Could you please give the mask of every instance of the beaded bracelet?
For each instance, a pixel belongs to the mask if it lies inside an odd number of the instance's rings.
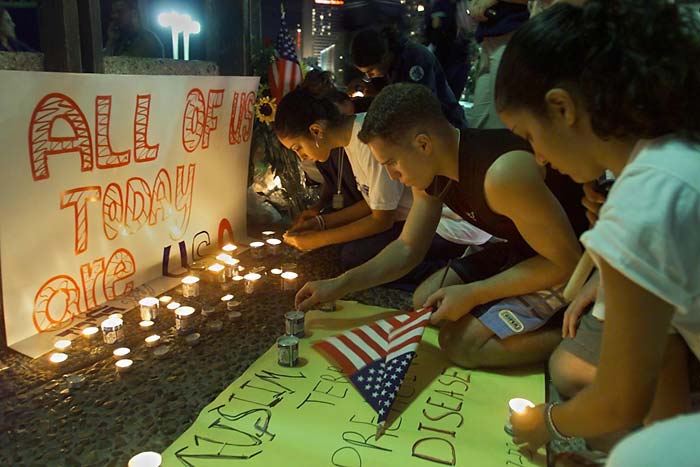
[[[563,435],[556,427],[554,424],[551,413],[554,406],[559,405],[559,402],[555,402],[553,403],[547,403],[545,406],[545,424],[550,435],[553,440],[559,442],[569,442],[575,439],[575,437]]]

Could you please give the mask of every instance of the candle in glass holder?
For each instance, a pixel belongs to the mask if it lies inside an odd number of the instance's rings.
[[[510,420],[510,418],[514,413],[519,414],[523,414],[527,408],[533,408],[536,406],[532,402],[526,399],[522,398],[513,398],[508,402],[509,408],[509,416],[506,423],[504,427],[504,431],[510,435],[513,436],[512,426]]]
[[[102,322],[100,326],[102,330],[104,343],[107,344],[113,344],[121,342],[124,340],[123,320],[118,318],[108,318]]]
[[[264,231],[261,233],[263,237],[263,238],[267,238],[271,237],[275,235],[275,231],[271,231],[267,230],[269,231]]]
[[[82,335],[88,339],[92,339],[96,337],[99,331],[98,327],[93,326],[89,326],[91,327],[87,327],[82,330]]]
[[[141,320],[146,321],[154,321],[157,317],[160,300],[154,297],[146,297],[140,300],[139,300]]]
[[[251,257],[256,259],[260,259],[264,257],[264,249],[265,243],[258,241],[250,243],[250,251]]]
[[[159,298],[160,303],[164,306],[168,305],[172,300],[172,297],[170,296],[164,295]]]
[[[234,297],[234,295],[232,294],[229,294],[222,296],[220,300],[225,303],[233,299]]]
[[[281,274],[282,282],[282,291],[296,291],[297,287],[297,282],[298,274],[290,271],[286,271]]]
[[[199,296],[199,278],[194,276],[187,276],[181,280],[182,286],[182,293],[183,297],[188,298],[193,298]]]
[[[278,276],[282,274],[283,270],[279,268],[272,268],[270,271],[271,274],[274,275]]]
[[[133,365],[133,361],[130,359],[119,359],[115,364],[116,368],[119,373],[124,373],[130,371]]]
[[[223,263],[229,260],[233,259],[231,255],[225,253],[221,253],[215,257],[216,260],[222,263]]]
[[[268,246],[269,253],[272,255],[277,255],[280,253],[281,245],[281,240],[275,238],[271,238],[267,240],[266,241],[266,242]]]
[[[190,265],[189,270],[190,275],[195,277],[202,278],[206,269],[206,264],[202,261],[192,261],[194,262]]]
[[[160,336],[156,334],[154,334],[145,338],[145,341],[147,345],[147,347],[153,347],[157,346],[160,342]]]
[[[233,280],[234,284],[238,284],[245,279],[244,278],[244,277],[240,275],[236,275],[232,277],[232,282]]]
[[[183,306],[175,310],[175,321],[177,332],[182,335],[187,334],[193,331],[194,327],[194,318],[195,308],[187,306]]]
[[[58,350],[64,350],[69,347],[70,347],[71,343],[71,341],[67,339],[59,339],[54,342],[53,347]]]
[[[212,282],[225,283],[226,281],[226,270],[225,266],[219,263],[215,263],[208,268]]]
[[[226,275],[228,278],[232,278],[237,275],[238,275],[238,268],[240,261],[240,260],[234,258],[230,258],[230,259],[225,261],[224,263],[226,268]]]
[[[124,316],[120,313],[114,313],[107,316],[110,318],[122,319],[123,317]]]
[[[249,273],[244,276],[244,288],[246,294],[253,294],[256,287],[256,283],[258,282],[262,275],[255,273]]]
[[[230,244],[226,244],[222,247],[222,251],[226,254],[233,256],[237,248],[235,245],[228,243]]]
[[[154,326],[154,322],[149,320],[144,320],[140,322],[139,321],[139,325],[141,329],[146,331],[149,330]]]
[[[50,363],[58,364],[63,362],[67,360],[68,356],[67,354],[59,352],[55,352],[57,353],[52,353],[49,359]]]
[[[180,307],[180,303],[178,302],[171,302],[167,305],[167,309],[171,310],[175,310]]]
[[[125,347],[121,347],[114,350],[113,353],[114,358],[119,359],[121,359],[127,355],[131,352],[129,348]]]

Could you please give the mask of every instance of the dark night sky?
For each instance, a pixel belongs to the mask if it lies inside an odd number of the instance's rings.
[[[274,40],[278,33],[280,22],[280,0],[262,0],[261,12],[262,22],[262,31],[263,37],[267,37]],[[284,0],[284,4],[286,13],[287,24],[291,32],[296,29],[297,24],[301,24],[302,20],[301,16],[302,12],[302,2],[311,0]]]

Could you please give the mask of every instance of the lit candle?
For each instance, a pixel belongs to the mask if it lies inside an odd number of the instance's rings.
[[[236,275],[232,277],[232,281],[237,284],[237,283],[241,283],[239,282],[243,281],[244,277],[239,275]]]
[[[161,339],[159,335],[155,334],[151,335],[144,339],[148,347],[154,347],[159,344],[160,340]]]
[[[279,268],[274,268],[270,270],[270,272],[271,274],[276,275],[278,276],[282,274],[283,270]]]
[[[271,231],[267,230],[269,231],[264,231],[261,233],[264,238],[273,237],[271,236],[275,235],[275,231]]]
[[[128,463],[128,467],[160,467],[162,460],[162,456],[156,452],[149,451],[145,452],[142,452],[134,456],[130,459]]]
[[[221,253],[215,257],[216,260],[223,263],[229,260],[233,259],[231,255],[225,253]]]
[[[519,414],[523,414],[527,408],[533,408],[536,406],[532,402],[526,399],[522,398],[514,398],[509,401],[509,407],[511,414],[514,412]]]
[[[196,277],[201,278],[206,268],[206,265],[201,261],[195,261],[189,266],[190,271],[190,275]]]
[[[152,297],[146,297],[140,300],[139,300],[141,320],[146,321],[152,321],[157,318],[158,310],[160,302],[158,298]]]
[[[89,326],[91,327],[87,327],[82,330],[82,335],[88,339],[92,339],[97,336],[97,334],[99,330],[98,328],[94,326]]]
[[[124,316],[120,313],[113,313],[108,316],[109,318],[122,319],[123,317]]]
[[[514,435],[510,419],[514,413],[519,414],[523,414],[528,407],[532,408],[536,406],[530,401],[526,399],[522,398],[513,398],[508,402],[509,408],[509,417],[504,427],[504,431],[508,434],[512,436]]]
[[[182,335],[190,333],[194,328],[194,322],[193,315],[195,311],[194,307],[184,306],[175,310],[175,321],[177,332]]]
[[[226,270],[225,266],[219,263],[216,263],[208,268],[212,282],[217,282],[222,283],[226,282]]]
[[[187,276],[182,279],[182,295],[186,298],[191,298],[199,296],[199,278],[194,276]]]
[[[67,354],[59,352],[55,352],[57,353],[52,353],[49,359],[50,363],[58,364],[63,362],[67,360],[68,356]]]
[[[229,259],[224,262],[226,266],[226,276],[230,278],[232,278],[238,274],[238,266],[240,262],[240,260],[233,258]]]
[[[296,291],[298,274],[290,271],[286,271],[281,274],[282,282],[282,291]]]
[[[150,330],[150,328],[152,328],[154,324],[154,322],[149,320],[144,320],[140,322],[139,321],[139,325],[142,330]]]
[[[123,323],[122,319],[116,318],[109,318],[101,323],[101,327],[103,335],[103,339],[105,344],[113,344],[124,341],[124,334]]]
[[[220,300],[223,302],[227,302],[233,299],[234,297],[234,295],[232,294],[228,294],[223,296],[222,296]]]
[[[244,284],[245,294],[253,294],[256,286],[257,281],[261,278],[261,275],[256,273],[249,273],[244,276],[245,281]]]
[[[123,347],[121,347],[114,350],[113,353],[114,358],[119,359],[121,359],[127,355],[131,352],[129,348]]]
[[[165,306],[169,304],[172,300],[172,297],[170,296],[164,295],[159,298],[160,303]]]
[[[232,256],[237,249],[237,246],[234,245],[229,243],[230,244],[225,244],[222,248],[222,250],[223,252]]]
[[[171,310],[175,310],[180,307],[180,303],[178,302],[172,302],[167,305],[167,309]]]
[[[66,339],[61,339],[56,341],[55,341],[53,345],[55,349],[60,350],[64,350],[69,347],[70,347],[71,343],[71,341]]]
[[[123,373],[127,372],[132,368],[133,362],[131,359],[119,359],[115,364],[116,368],[119,373]]]
[[[280,251],[281,247],[281,240],[275,238],[271,238],[265,241],[268,245],[268,248],[271,255],[278,255]]]
[[[252,257],[258,259],[263,258],[264,256],[264,243],[259,241],[254,242],[250,243],[250,252]]]

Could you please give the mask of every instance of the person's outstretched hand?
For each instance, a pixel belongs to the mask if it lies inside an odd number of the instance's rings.
[[[339,285],[334,279],[329,280],[323,280],[308,282],[298,291],[295,297],[295,309],[305,311],[320,303],[335,300],[341,298],[344,294]]]
[[[469,284],[461,284],[441,288],[428,297],[423,307],[432,307],[437,310],[431,315],[431,321],[434,325],[443,320],[456,321],[470,312],[478,304],[475,299],[474,288]]]
[[[574,299],[569,305],[564,313],[562,327],[562,338],[575,338],[576,332],[580,318],[590,304],[594,302],[596,297],[599,283],[599,277],[597,271],[584,285]]]

